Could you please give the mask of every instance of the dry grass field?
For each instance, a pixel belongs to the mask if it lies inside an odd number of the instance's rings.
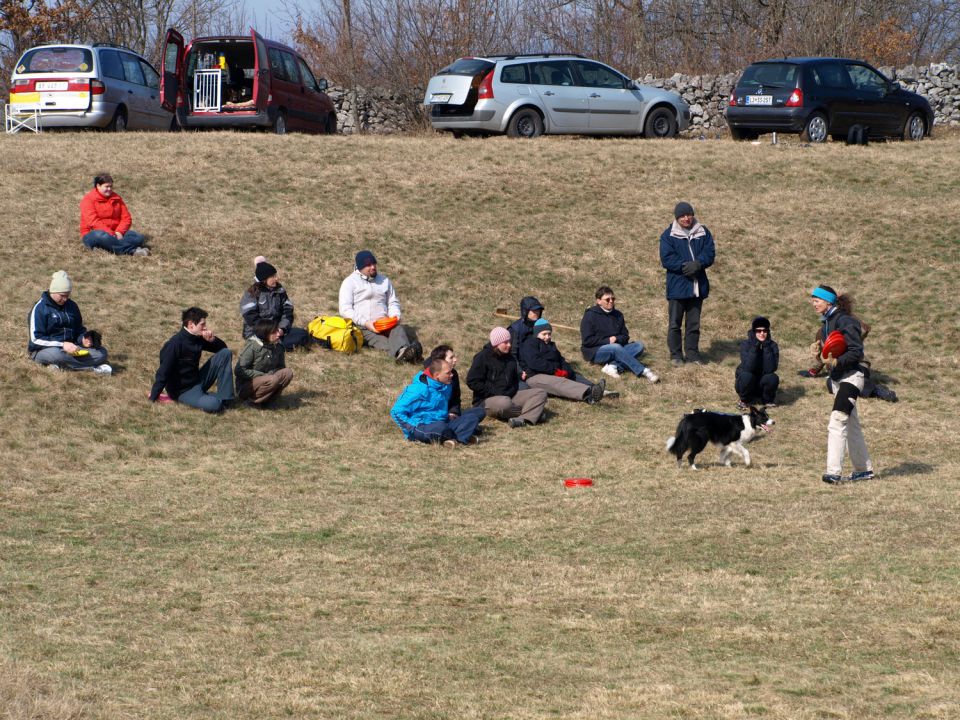
[[[960,137],[857,147],[611,139],[472,140],[239,134],[90,134],[0,137],[0,296],[0,461],[0,719],[364,718],[957,718],[960,714],[960,502],[956,289],[960,258]],[[613,285],[633,335],[644,340],[661,385],[630,378],[613,381],[623,396],[596,408],[552,400],[547,423],[517,431],[488,420],[482,445],[455,451],[406,444],[387,412],[412,371],[371,350],[352,357],[321,351],[288,357],[297,377],[279,410],[235,409],[221,416],[146,402],[160,346],[177,328],[181,308],[197,303],[235,352],[241,348],[238,302],[260,253],[279,267],[302,322],[336,310],[337,289],[361,247],[374,250],[426,347],[451,341],[466,367],[495,321],[492,310],[536,293],[554,322],[576,325],[599,283]],[[902,402],[862,401],[862,420],[879,479],[833,488],[821,483],[830,400],[822,383],[797,377],[818,322],[807,296],[819,281],[852,292],[872,329],[866,351]],[[683,412],[699,407],[733,411],[737,342],[759,312],[769,316],[781,348],[782,399],[776,431],[751,445],[755,467],[720,468],[711,448],[700,472],[678,470],[662,447]],[[711,363],[671,370],[665,344],[666,306],[656,243],[678,199],[689,199],[718,241],[702,341]],[[112,377],[48,372],[26,356],[26,315],[56,269],[68,270],[87,325],[101,329],[117,370]],[[77,202],[101,168],[110,171],[155,254],[145,259],[92,254],[78,240]],[[569,359],[579,360],[577,336],[560,330],[556,340]],[[569,476],[594,478],[592,489],[566,490]]]

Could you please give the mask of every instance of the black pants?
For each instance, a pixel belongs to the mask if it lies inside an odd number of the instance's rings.
[[[703,298],[689,298],[678,300],[668,300],[669,320],[667,338],[668,349],[672,360],[683,360],[685,348],[687,361],[693,362],[701,359],[699,351],[700,321]],[[685,334],[681,345],[681,326],[685,317]]]
[[[762,376],[737,368],[735,379],[736,391],[741,401],[748,403],[757,399],[766,404],[775,402],[776,395],[779,384],[779,378],[777,374],[771,373]]]

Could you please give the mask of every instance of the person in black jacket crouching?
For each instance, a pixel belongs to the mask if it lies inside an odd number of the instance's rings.
[[[779,377],[776,373],[779,362],[779,346],[771,337],[769,319],[758,315],[753,321],[745,339],[740,343],[740,353],[741,361],[735,372],[735,387],[739,398],[738,407],[744,409],[753,403],[760,402],[769,407],[775,406],[776,395],[779,385]]]
[[[234,385],[232,367],[232,352],[206,325],[207,311],[192,306],[182,312],[182,329],[166,342],[160,352],[160,363],[149,397],[154,402],[160,399],[164,389],[170,399],[211,413],[219,412],[234,401]],[[214,354],[201,368],[199,362],[203,350]],[[207,392],[215,383],[216,393]]]

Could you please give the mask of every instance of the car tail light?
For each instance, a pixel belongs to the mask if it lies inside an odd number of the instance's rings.
[[[32,81],[28,79],[18,79],[14,81],[14,87],[17,88],[29,89],[31,87]]]
[[[478,99],[494,99],[494,94],[492,86],[493,78],[494,74],[492,68],[483,78],[480,83],[478,89]]]
[[[732,92],[729,99],[728,104],[730,106],[736,106],[737,102],[735,93]]]
[[[784,105],[787,107],[801,107],[803,100],[803,94],[801,89],[798,88],[793,90],[789,98]]]
[[[104,94],[105,90],[105,86],[103,82],[99,80],[95,79],[90,79],[90,91],[92,95],[99,95]]]

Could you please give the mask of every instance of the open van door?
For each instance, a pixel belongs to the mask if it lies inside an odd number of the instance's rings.
[[[270,100],[271,88],[271,80],[266,41],[251,27],[250,31],[254,42],[255,54],[255,80],[253,98],[258,112],[266,112]]]
[[[175,112],[177,96],[181,83],[184,53],[184,41],[182,35],[174,29],[169,28],[166,33],[163,57],[163,65],[160,86],[161,107],[171,112]]]

